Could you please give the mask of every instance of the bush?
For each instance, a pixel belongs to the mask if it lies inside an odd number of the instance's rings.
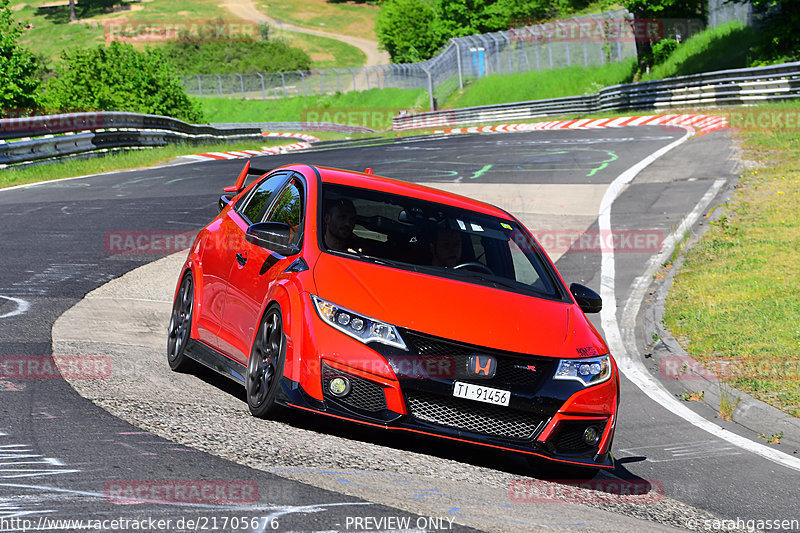
[[[666,61],[672,53],[677,49],[678,45],[677,40],[669,38],[668,39],[664,39],[656,43],[652,47],[652,64],[657,65]]]
[[[106,48],[102,45],[89,49],[78,49],[62,53],[63,61],[56,68],[55,76],[44,85],[44,102],[46,106],[60,111],[84,110],[126,111],[169,116],[190,122],[202,122],[202,113],[191,103],[177,79],[173,70],[160,50],[152,48],[140,53],[129,44],[113,42]]]
[[[225,74],[240,73],[305,71],[311,68],[312,60],[304,51],[291,47],[280,41],[231,41],[205,42],[187,40],[165,44],[162,49],[165,55],[179,74]]]
[[[390,55],[393,62],[398,63],[416,62],[430,58],[446,40],[442,31],[441,22],[434,8],[424,0],[387,0],[381,7],[376,22],[375,28],[379,43]]]
[[[40,68],[36,57],[28,50],[18,45],[18,38],[21,32],[19,25],[13,20],[11,11],[8,7],[9,0],[0,0],[0,116],[4,115],[6,110],[13,109],[17,112],[26,109],[35,108],[38,104],[38,93],[41,82],[38,75]]]

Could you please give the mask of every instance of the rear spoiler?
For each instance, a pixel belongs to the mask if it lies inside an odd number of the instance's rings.
[[[248,175],[263,175],[269,172],[269,170],[254,168],[250,167],[250,161],[248,160],[238,177],[236,183],[232,186],[224,187],[223,190],[226,193],[232,193],[235,195],[243,190],[245,181]]]

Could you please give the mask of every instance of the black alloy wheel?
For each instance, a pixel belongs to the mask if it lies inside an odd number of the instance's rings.
[[[251,412],[255,417],[264,418],[274,411],[275,399],[283,372],[286,349],[286,342],[283,330],[283,322],[280,308],[275,305],[268,309],[261,321],[253,346],[248,364],[246,384],[248,405]]]
[[[191,367],[192,361],[184,354],[190,336],[193,311],[193,280],[192,275],[189,271],[183,278],[174,302],[168,329],[167,350],[168,362],[171,369],[175,371],[185,371]]]

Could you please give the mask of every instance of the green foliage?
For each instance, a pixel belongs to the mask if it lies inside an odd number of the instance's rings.
[[[670,39],[664,39],[656,43],[652,47],[652,64],[657,65],[666,61],[669,57],[678,47],[678,42],[674,39],[668,38]]]
[[[441,22],[433,6],[425,0],[387,0],[382,6],[377,18],[375,28],[379,43],[390,55],[393,62],[398,63],[415,62],[430,58],[446,40],[442,31]]]
[[[707,0],[622,0],[622,5],[632,13],[636,19],[699,19],[705,24],[707,17]],[[643,39],[637,39],[636,44],[640,73],[644,73],[648,68],[653,66],[654,55],[651,48],[655,42]],[[665,36],[659,36],[659,40]]]
[[[179,74],[247,73],[310,70],[312,61],[306,53],[299,49],[290,47],[281,41],[267,41],[232,40],[212,42],[203,42],[195,40],[183,40],[185,41],[167,43],[162,47],[165,57],[172,63]]]
[[[758,41],[758,31],[751,27],[746,27],[737,20],[696,34],[680,44],[672,54],[664,61],[651,68],[650,72],[642,77],[643,80],[656,79],[729,69],[748,67],[751,61],[749,48]]]
[[[637,17],[660,18],[702,18],[705,22],[706,18],[707,0],[622,0],[622,5]]]
[[[754,66],[771,63],[800,60],[800,34],[798,30],[800,26],[800,3],[796,0],[752,0],[754,10],[763,12],[767,14],[762,33],[762,40],[754,48],[755,56],[760,58],[754,62]],[[744,0],[730,0],[735,2]]]
[[[13,19],[11,10],[8,6],[9,0],[0,0],[0,117],[5,113],[1,110],[14,109],[18,111],[38,106],[37,94],[41,83],[38,75],[40,67],[36,57],[28,50],[19,46],[18,41],[21,30],[19,26]]]
[[[547,18],[552,18],[568,11],[573,3],[567,0],[548,1],[544,0],[439,0],[438,16],[442,21],[443,28],[448,37],[457,37],[506,30],[514,24],[527,23]]]
[[[269,24],[265,23],[263,23],[258,26],[259,35],[262,41],[268,41],[270,38],[270,28]]]
[[[60,110],[93,110],[126,111],[169,116],[192,122],[202,121],[202,115],[189,100],[175,76],[173,69],[160,50],[152,48],[140,53],[130,45],[112,42],[108,47],[98,46],[94,48],[65,51],[62,55],[63,61],[56,67],[56,76],[48,81],[44,87],[45,106]]]

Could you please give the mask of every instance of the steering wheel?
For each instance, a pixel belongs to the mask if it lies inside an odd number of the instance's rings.
[[[452,267],[454,271],[459,269],[471,267],[492,275],[494,275],[493,271],[487,266],[479,262],[473,261],[469,262],[465,262],[460,264]]]

